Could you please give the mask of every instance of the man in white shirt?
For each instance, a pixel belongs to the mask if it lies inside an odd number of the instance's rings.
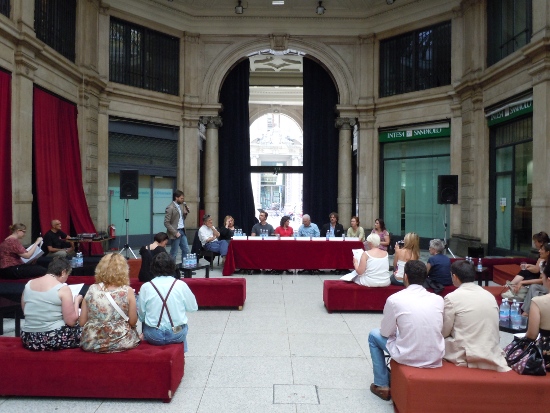
[[[214,227],[212,217],[208,214],[203,217],[203,225],[200,227],[198,232],[199,238],[204,249],[218,253],[219,253],[222,258],[222,267],[225,262],[225,258],[227,254],[229,244],[227,240],[217,240],[220,235],[219,231]]]
[[[475,270],[472,264],[463,260],[453,262],[451,267],[452,279],[453,284],[458,288],[444,298],[444,320],[442,333],[445,338],[445,359],[459,366],[492,370],[500,372],[505,372],[510,370],[505,359],[503,351],[500,346],[499,323],[499,310],[498,305],[493,295],[475,283]]]
[[[395,362],[415,367],[428,368],[441,367],[445,349],[444,339],[441,333],[443,324],[443,313],[444,305],[442,297],[429,292],[424,289],[423,284],[427,276],[426,266],[423,262],[416,260],[410,260],[404,266],[404,281],[405,289],[390,296],[387,300],[384,308],[381,328],[371,330],[368,341],[373,365],[374,381],[370,387],[370,391],[377,396],[388,401],[391,397],[389,384],[390,380],[389,372],[386,366],[384,352],[388,352]]]

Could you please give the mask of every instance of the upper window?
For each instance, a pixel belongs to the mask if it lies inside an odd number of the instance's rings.
[[[487,16],[488,20],[487,25],[488,51],[487,62],[489,66],[497,62],[530,42],[532,31],[532,4],[531,0],[488,0],[487,5]]]
[[[0,0],[0,13],[8,17],[10,17],[10,0]]]
[[[432,88],[450,84],[451,76],[451,22],[449,21],[437,25],[421,29],[384,40],[380,42],[380,97],[390,96],[404,93]]]
[[[109,72],[111,81],[137,87],[174,95],[179,95],[179,39],[150,29],[113,18],[111,18],[110,31],[110,63]]]
[[[71,61],[75,62],[75,44],[76,22],[76,0],[51,0],[47,1],[39,0],[35,0],[34,22],[34,26],[37,38],[41,40],[49,46]]]

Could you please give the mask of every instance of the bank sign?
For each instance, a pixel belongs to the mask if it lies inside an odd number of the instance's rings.
[[[533,109],[533,101],[529,101],[507,107],[491,115],[487,118],[489,127],[512,119],[516,118],[525,114],[532,113]]]
[[[405,141],[423,139],[445,137],[450,137],[450,130],[449,126],[444,128],[430,128],[420,129],[400,130],[381,132],[379,134],[379,142],[384,143],[390,142]]]

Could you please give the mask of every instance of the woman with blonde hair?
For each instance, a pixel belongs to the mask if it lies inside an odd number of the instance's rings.
[[[105,353],[118,352],[134,348],[141,342],[135,327],[137,322],[137,311],[136,300],[133,290],[129,285],[129,269],[125,258],[117,253],[105,255],[96,266],[95,277],[96,282],[89,289],[82,304],[79,322],[83,327],[81,339],[81,348],[86,351]]]
[[[402,246],[400,242],[396,242],[393,266],[394,266],[394,271],[390,278],[392,285],[403,285],[404,267],[406,262],[410,260],[418,260],[420,257],[419,236],[414,232],[410,232],[405,235]]]
[[[223,227],[219,228],[220,237],[219,235],[218,239],[221,240],[225,240],[229,242],[232,238],[236,229],[241,229],[237,226],[235,226],[234,218],[230,215],[227,215],[224,219],[224,223]]]

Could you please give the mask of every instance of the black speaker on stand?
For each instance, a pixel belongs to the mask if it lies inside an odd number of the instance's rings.
[[[447,232],[447,205],[452,204],[458,204],[458,175],[438,175],[438,198],[437,200],[438,204],[443,204],[445,209],[444,218],[444,238],[445,248],[450,252],[453,257],[455,257],[450,248],[448,248],[446,240]]]
[[[137,259],[137,257],[129,245],[129,205],[128,200],[133,199],[139,199],[139,170],[120,170],[120,199],[125,200],[126,212],[125,223],[126,221],[126,243],[120,253],[121,254],[126,250],[126,257],[128,260],[128,251],[132,254],[135,259]]]

